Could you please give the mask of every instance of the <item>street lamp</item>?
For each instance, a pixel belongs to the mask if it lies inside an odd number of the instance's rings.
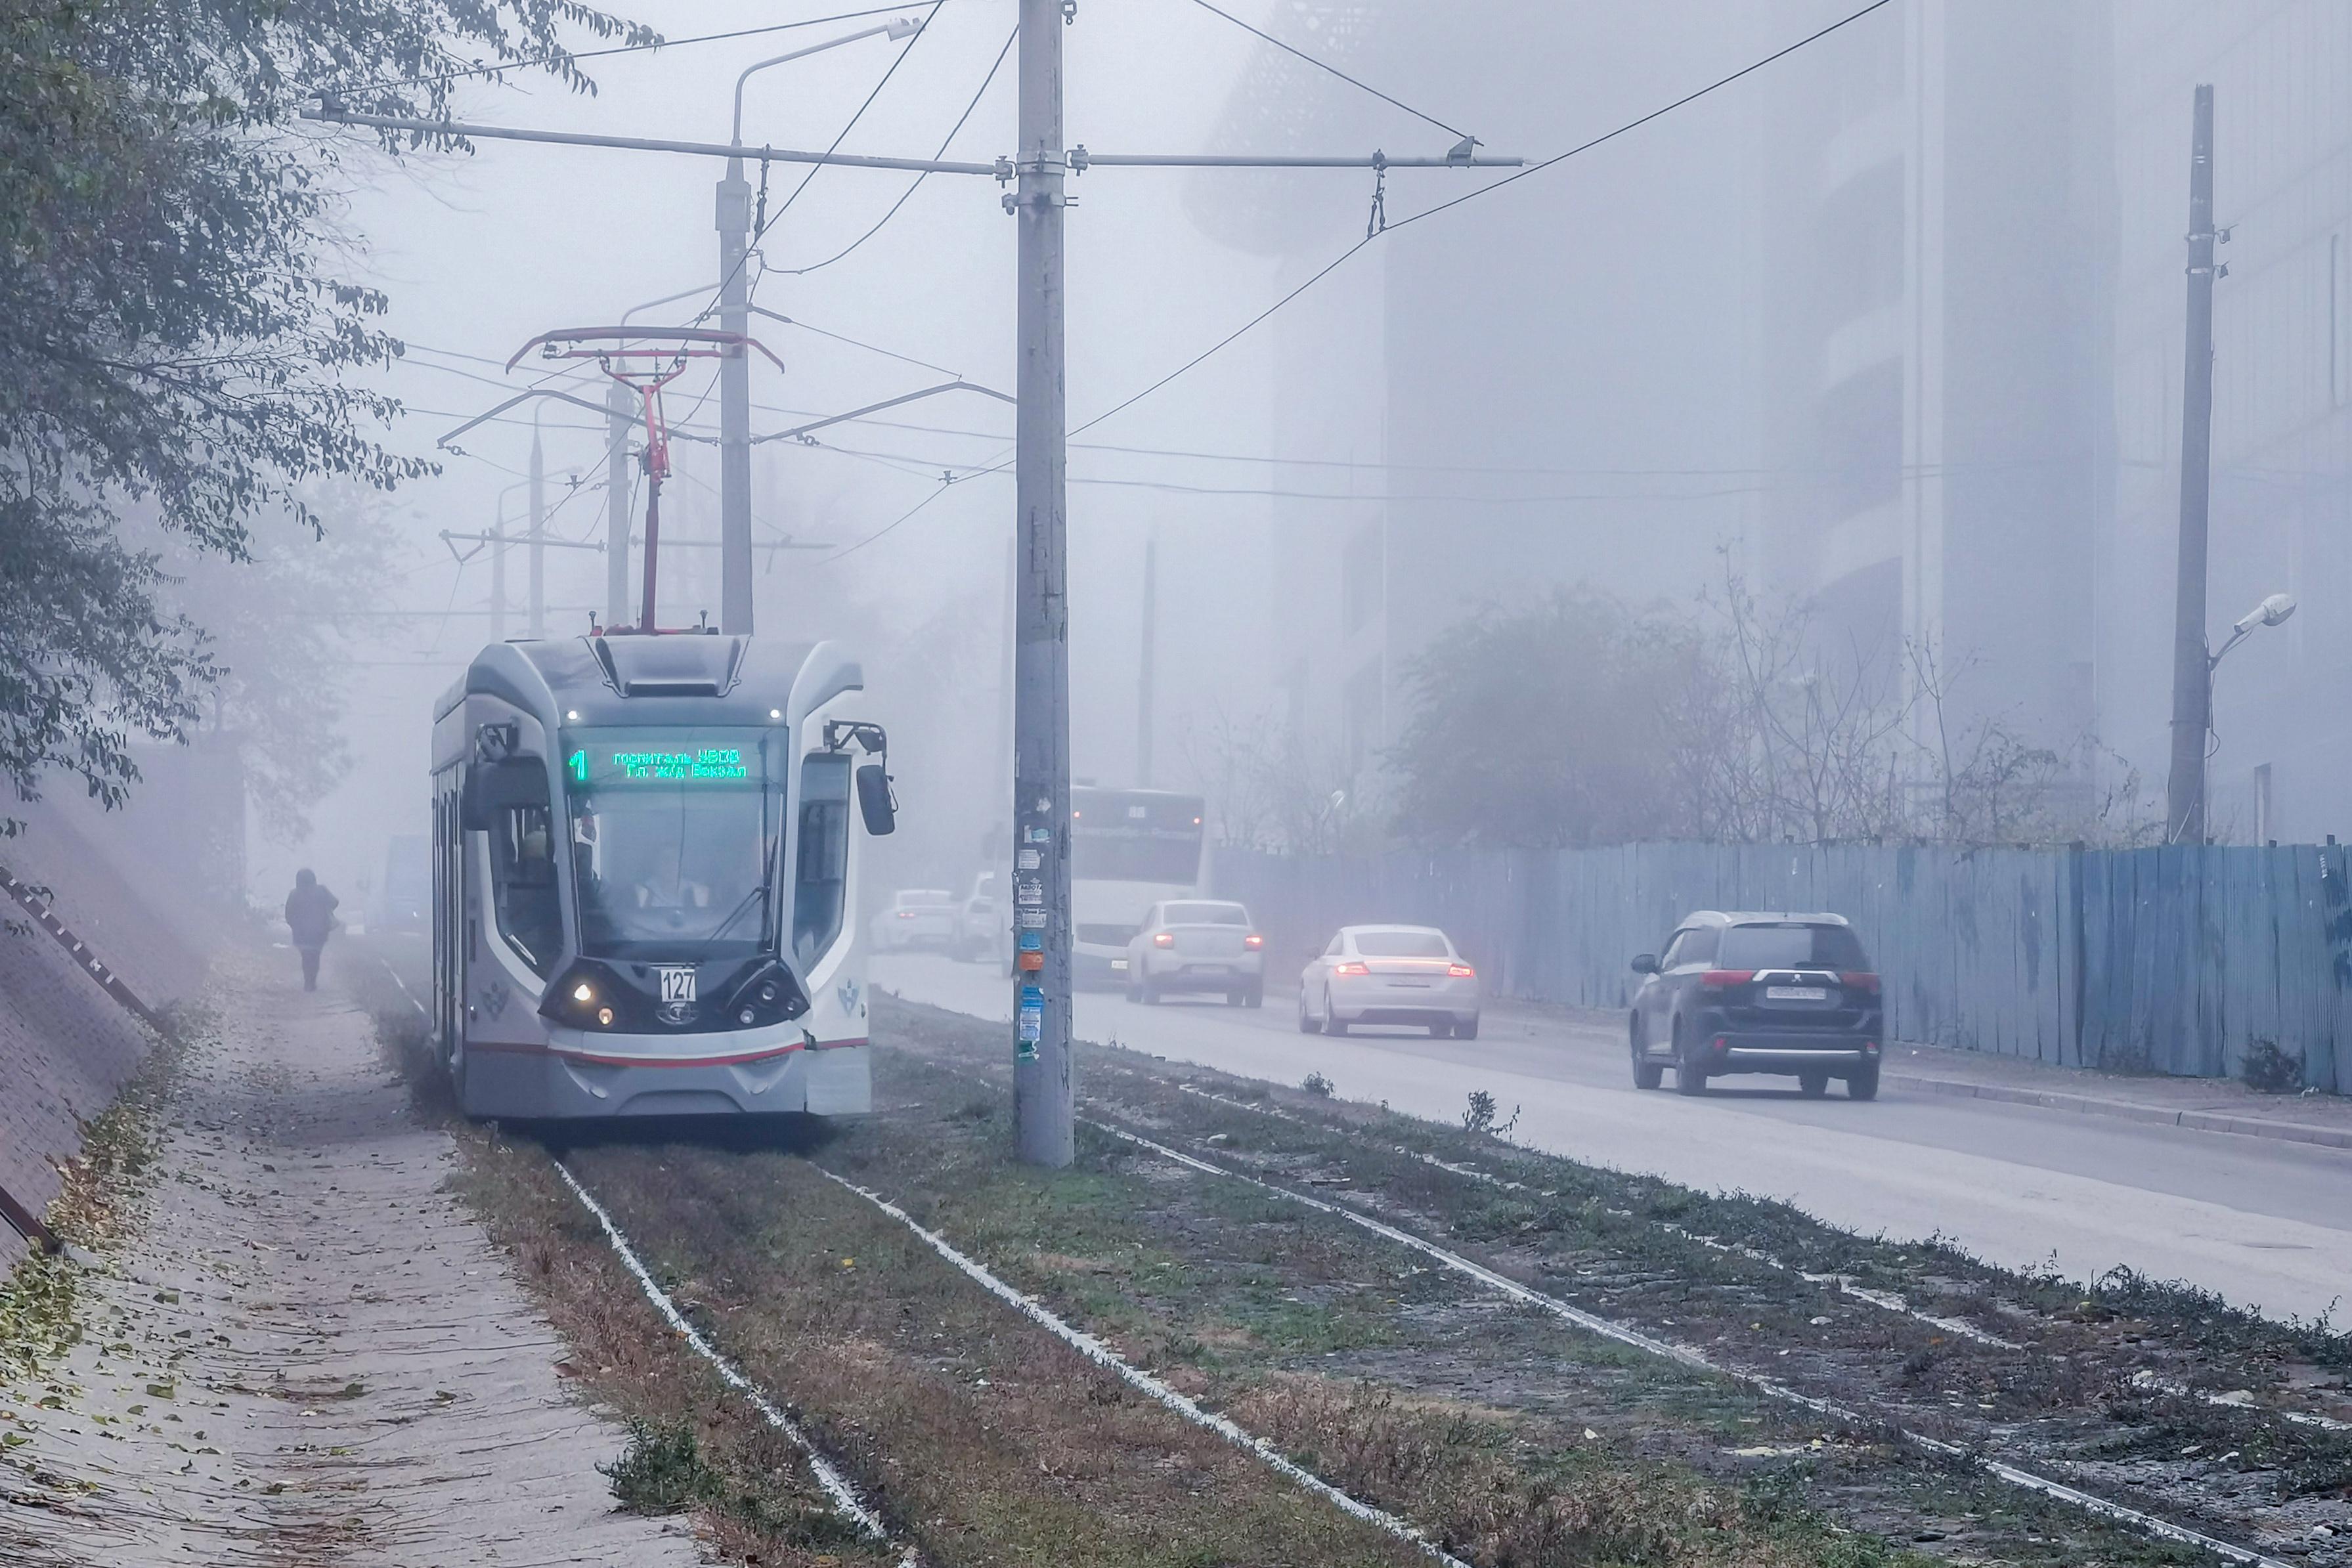
[[[2290,594],[2279,593],[2268,596],[2234,624],[2231,637],[2209,657],[2209,676],[2228,653],[2257,628],[2280,626],[2292,616],[2296,607],[2296,602]]]
[[[2214,676],[2222,658],[2258,628],[2280,626],[2293,615],[2297,604],[2292,595],[2278,592],[2268,596],[2233,624],[2231,637],[2217,649],[2207,655],[2204,699],[2204,728],[2210,747],[2212,725]],[[2210,759],[2210,752],[2201,746],[2194,781],[2194,799],[2175,827],[2174,841],[2202,842],[2204,837],[2207,773],[2205,763]]]
[[[748,356],[739,350],[720,360],[721,628],[729,634],[750,634],[752,626],[749,375]],[[735,89],[729,157],[724,176],[717,186],[716,224],[719,236],[720,328],[740,339],[748,333],[749,295],[747,265],[751,214],[751,190],[743,174],[741,132],[743,90],[749,78],[761,70],[877,35],[899,40],[920,33],[922,22],[897,19],[751,64],[740,74]]]

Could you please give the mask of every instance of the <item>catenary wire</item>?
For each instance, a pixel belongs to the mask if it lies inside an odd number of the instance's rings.
[[[1461,205],[1601,146],[1747,77],[1827,37],[1892,3],[1888,0],[1872,0],[1866,5],[1809,35],[1677,99],[1579,144],[1478,188],[1377,229],[1349,246],[1325,267],[1215,343],[1152,384],[1071,430],[1072,436],[1092,428],[1150,395],[1218,353],[1326,279],[1381,237]]]
[[[1331,275],[1382,235],[1453,208],[1604,144],[1760,70],[1886,6],[1893,0],[1870,0],[1869,4],[1777,50],[1674,100],[1565,151],[1484,186],[1379,229],[1352,243],[1329,263],[1205,350],[1135,394],[1066,432],[1073,437],[1105,422],[1204,363]],[[891,532],[937,496],[933,496],[881,529],[825,559],[835,562]],[[1014,460],[1010,454],[964,478],[969,479],[1001,471]]]
[[[1206,0],[1193,0],[1194,4],[1265,42],[1411,115],[1457,137],[1467,138],[1469,133],[1369,85],[1325,60],[1309,54],[1264,31]]]
[[[935,9],[946,0],[906,0],[905,4],[864,9],[799,20],[670,39],[657,37],[648,42],[579,51],[558,50],[532,58],[523,58],[401,79],[386,79],[333,90],[349,93],[370,92],[527,68],[557,62],[571,62],[741,38],[923,8]]]
[[[929,177],[929,170],[917,175],[879,220],[848,245],[826,258],[804,267],[777,269],[793,276],[803,276],[841,260],[861,247],[887,226]],[[944,159],[954,140],[978,107],[1019,36],[1017,25],[1009,36],[971,99],[933,155],[934,160]]]

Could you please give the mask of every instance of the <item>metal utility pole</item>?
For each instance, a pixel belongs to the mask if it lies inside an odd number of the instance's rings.
[[[1152,788],[1153,759],[1156,613],[1156,537],[1146,537],[1140,626],[1136,784],[1139,788]]]
[[[502,498],[492,526],[489,545],[491,574],[491,642],[505,641],[506,587],[505,583],[505,522]]]
[[[2210,727],[2210,670],[2206,627],[2212,369],[2212,289],[2216,274],[2213,214],[2213,89],[2210,84],[2195,88],[2188,244],[2186,331],[2171,751],[2168,791],[2168,842],[2202,845],[2206,837],[2206,754]]]
[[[739,344],[719,360],[721,519],[720,523],[721,631],[730,635],[749,635],[753,629],[750,447],[749,350]],[[721,287],[720,330],[742,337],[748,329],[749,282],[747,263],[751,194],[739,158],[730,158],[718,188],[716,225],[719,231]]]
[[[544,465],[541,434],[535,410],[529,470],[529,504],[528,615],[529,635],[535,639],[544,637],[545,585],[544,581],[545,528]]]
[[[616,381],[607,387],[607,426],[606,482],[607,496],[607,569],[606,599],[604,625],[608,628],[625,626],[629,622],[629,547],[631,525],[629,511],[629,437],[634,410],[627,389]]]
[[[1017,222],[1016,543],[1018,568],[1015,666],[1013,823],[1016,959],[1014,1115],[1017,1153],[1025,1163],[1062,1168],[1074,1158],[1067,625],[1066,576],[1066,476],[1064,289],[1063,5],[1060,0],[1020,0],[1016,186],[1005,198]]]

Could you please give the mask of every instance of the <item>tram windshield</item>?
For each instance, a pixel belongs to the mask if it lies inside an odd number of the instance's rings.
[[[583,953],[608,958],[681,957],[686,948],[705,958],[743,957],[761,949],[773,927],[772,884],[782,820],[782,776],[772,754],[781,744],[782,732],[749,727],[633,729],[597,728],[564,731],[564,775]]]

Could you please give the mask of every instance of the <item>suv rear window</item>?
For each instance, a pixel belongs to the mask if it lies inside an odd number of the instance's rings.
[[[1446,938],[1436,932],[1373,931],[1358,933],[1354,941],[1358,952],[1368,957],[1444,958],[1451,956]]]
[[[1802,967],[1847,972],[1867,971],[1870,966],[1858,940],[1848,927],[1790,922],[1782,924],[1734,926],[1726,929],[1714,962],[1722,968],[1753,970]]]
[[[1236,903],[1203,902],[1185,902],[1167,904],[1164,910],[1166,925],[1206,924],[1246,926],[1251,923],[1245,907]]]

